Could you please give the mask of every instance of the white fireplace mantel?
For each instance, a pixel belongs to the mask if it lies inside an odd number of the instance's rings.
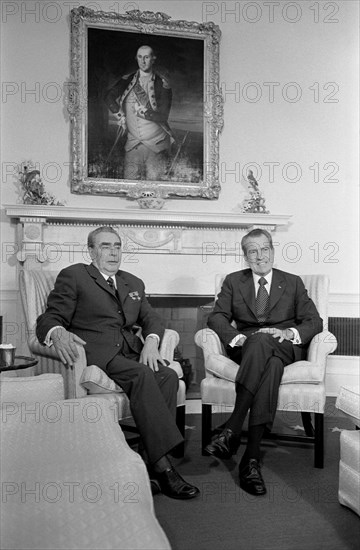
[[[230,213],[181,212],[162,210],[143,209],[132,207],[120,209],[80,208],[76,207],[32,205],[21,204],[6,206],[6,213],[10,218],[27,219],[35,218],[47,223],[61,222],[66,225],[75,225],[79,223],[89,222],[93,224],[104,223],[108,224],[113,223],[117,225],[133,225],[164,226],[194,228],[200,227],[210,229],[215,228],[219,229],[224,228],[250,229],[254,227],[268,227],[271,231],[278,226],[287,224],[291,216],[287,215]]]
[[[23,205],[5,205],[5,213],[17,226],[16,256],[24,269],[60,270],[70,264],[80,262],[89,262],[86,244],[88,232],[101,225],[110,225],[116,228],[121,236],[123,245],[122,268],[142,277],[146,272],[147,290],[154,294],[188,294],[199,295],[212,293],[215,273],[243,268],[243,257],[240,243],[244,234],[253,228],[264,228],[273,233],[278,226],[287,226],[291,215],[189,212],[161,210],[143,210],[133,206],[121,209],[80,208],[61,206]]]

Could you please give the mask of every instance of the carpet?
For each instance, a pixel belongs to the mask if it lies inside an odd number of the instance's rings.
[[[307,445],[300,447],[295,444],[267,440],[262,446],[263,456],[262,472],[268,491],[265,496],[257,497],[245,493],[238,485],[237,466],[246,445],[241,445],[238,456],[226,461],[219,461],[211,457],[203,457],[200,452],[201,416],[197,414],[186,416],[186,443],[185,456],[181,459],[173,459],[173,464],[188,481],[198,486],[201,491],[200,497],[189,501],[177,501],[160,494],[154,496],[155,511],[158,519],[166,533],[173,550],[350,550],[359,548],[360,532],[360,519],[354,512],[338,503],[339,438],[341,429],[353,429],[351,422],[344,417],[336,416],[338,410],[329,402],[325,418],[325,469],[314,469],[313,464],[313,448]],[[285,427],[289,430],[298,429],[301,424],[300,416],[288,412],[285,417],[278,412],[274,427],[275,431]]]

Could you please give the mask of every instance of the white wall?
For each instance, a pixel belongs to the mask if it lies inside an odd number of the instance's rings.
[[[220,167],[222,190],[217,201],[172,200],[167,203],[167,210],[182,210],[218,212],[232,212],[246,195],[246,188],[239,182],[242,169],[250,163],[260,168],[259,181],[271,213],[292,214],[290,227],[276,233],[275,239],[278,243],[277,267],[298,273],[323,272],[330,275],[335,315],[359,314],[351,305],[358,300],[359,263],[358,224],[358,52],[358,1],[316,2],[218,2],[187,1],[111,2],[82,2],[82,4],[122,13],[127,9],[162,11],[177,19],[212,21],[220,26],[222,33],[220,52],[220,78],[225,99],[224,128],[221,138]],[[62,88],[69,77],[69,9],[81,3],[63,1],[29,2],[2,2],[2,54],[1,193],[2,205],[20,201],[19,190],[11,173],[13,164],[30,159],[40,164],[47,190],[71,206],[126,207],[129,203],[123,198],[74,195],[69,192],[69,121],[62,97],[46,95]],[[9,305],[17,288],[15,258],[7,255],[8,245],[16,240],[15,225],[10,225],[2,207],[1,222],[3,250],[1,268],[2,278],[1,289],[4,293],[3,310],[10,321]],[[238,268],[229,261],[228,271]],[[274,179],[271,175],[270,165],[274,167]]]

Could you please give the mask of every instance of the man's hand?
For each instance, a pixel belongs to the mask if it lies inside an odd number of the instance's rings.
[[[62,327],[57,327],[51,334],[51,340],[53,343],[54,347],[58,354],[61,361],[67,366],[72,368],[75,362],[79,355],[77,349],[76,344],[86,345],[86,342],[76,335],[68,331]]]
[[[158,343],[156,338],[146,338],[140,357],[139,361],[144,364],[147,365],[156,373],[159,369],[158,362],[159,362],[166,367],[166,362],[161,357],[158,348]]]
[[[278,338],[280,343],[284,341],[285,340],[291,341],[294,337],[294,332],[289,329],[284,329],[286,330],[275,328],[262,328],[255,332],[259,332],[271,334],[274,338]]]

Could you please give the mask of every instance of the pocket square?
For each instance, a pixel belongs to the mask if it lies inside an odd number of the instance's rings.
[[[141,299],[139,295],[138,291],[132,291],[134,292],[130,292],[129,295],[133,300],[138,301]]]

